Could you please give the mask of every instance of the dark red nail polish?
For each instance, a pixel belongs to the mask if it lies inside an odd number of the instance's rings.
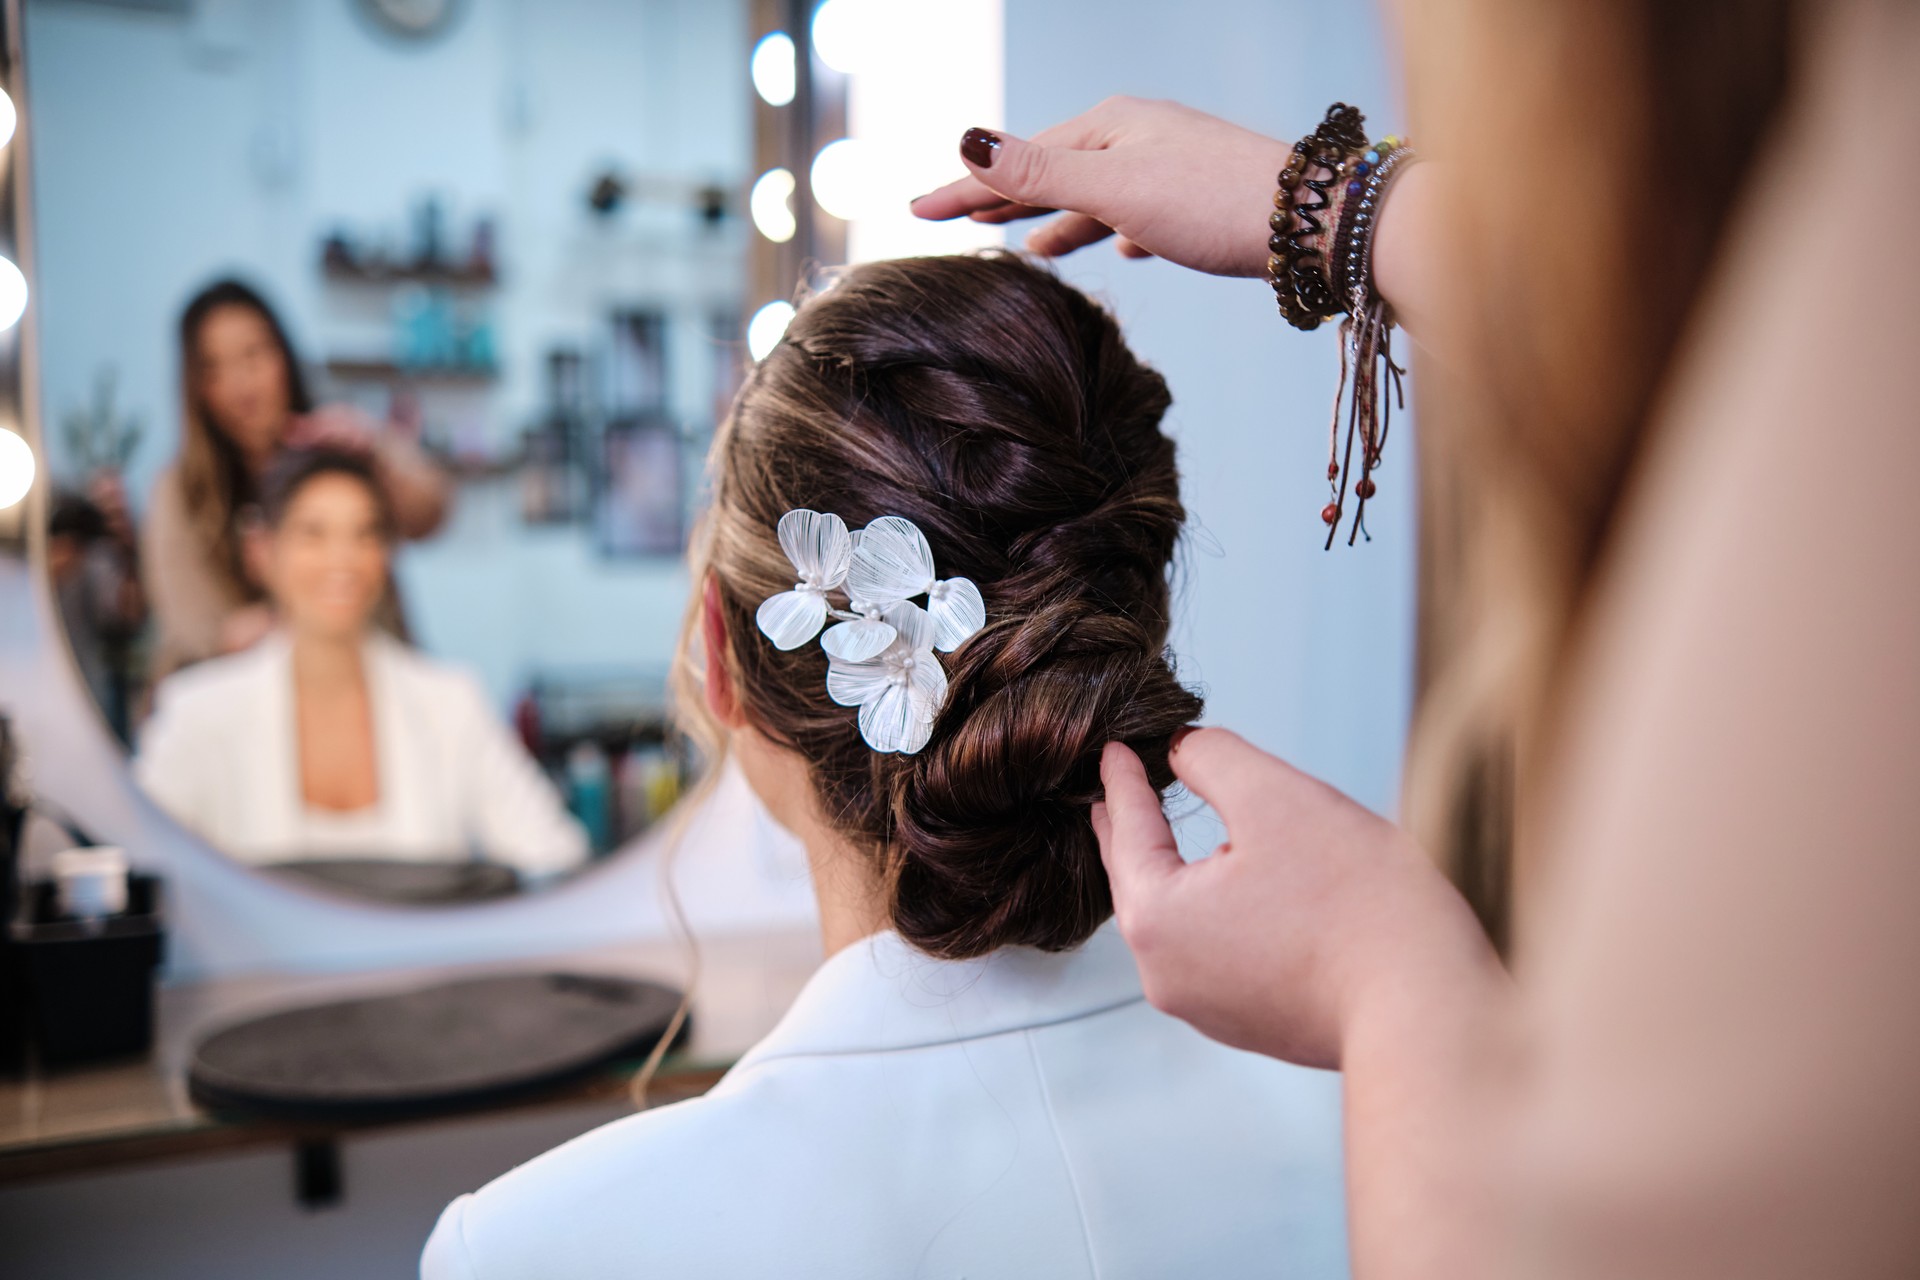
[[[1002,146],[1002,140],[997,134],[978,128],[971,128],[964,133],[960,145],[961,154],[966,161],[980,168],[991,168],[996,151]]]

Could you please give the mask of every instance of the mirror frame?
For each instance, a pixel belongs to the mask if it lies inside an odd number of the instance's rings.
[[[345,971],[531,957],[671,935],[680,911],[715,928],[757,923],[804,927],[815,918],[798,843],[767,816],[735,768],[723,766],[704,796],[697,792],[638,843],[549,887],[503,900],[428,908],[375,902],[268,876],[219,852],[172,820],[139,791],[117,741],[88,693],[58,618],[47,568],[45,527],[50,495],[39,390],[30,139],[33,110],[25,73],[24,0],[3,0],[0,39],[0,85],[16,105],[16,134],[0,153],[0,252],[12,256],[29,282],[29,303],[18,325],[0,337],[0,423],[15,426],[36,455],[37,475],[25,500],[0,515],[0,708],[12,718],[28,755],[35,797],[73,818],[99,839],[123,846],[136,866],[162,875],[168,933],[166,980],[175,982],[264,969]],[[787,25],[813,7],[805,0],[746,0],[748,43],[740,51],[743,65],[761,36],[788,28],[808,63],[807,24]],[[726,876],[727,858],[738,868],[797,867],[804,893],[765,891]],[[698,884],[680,885],[679,901],[667,900],[665,851],[676,839],[675,859],[703,864]],[[755,234],[748,278],[759,283],[779,269],[768,244]],[[768,108],[756,96],[753,159],[767,160]],[[782,129],[773,140],[789,167],[806,140],[797,129]],[[788,243],[782,255],[811,252],[815,246]],[[837,221],[818,210],[815,225]]]

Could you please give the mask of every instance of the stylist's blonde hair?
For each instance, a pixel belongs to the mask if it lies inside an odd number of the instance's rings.
[[[1508,937],[1516,873],[1524,874],[1528,806],[1551,753],[1554,706],[1622,501],[1647,442],[1646,424],[1727,221],[1787,86],[1791,4],[1784,0],[1404,0],[1410,131],[1443,177],[1447,258],[1453,272],[1439,347],[1459,354],[1447,367],[1428,359],[1416,371],[1423,437],[1419,687],[1403,810],[1416,835],[1441,858],[1503,947]]]

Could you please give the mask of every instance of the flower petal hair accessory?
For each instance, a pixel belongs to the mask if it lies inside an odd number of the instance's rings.
[[[758,627],[782,650],[794,650],[818,633],[829,617],[839,620],[819,638],[829,657],[828,693],[837,704],[859,708],[858,724],[863,738],[876,752],[914,754],[925,746],[947,691],[947,678],[934,650],[951,652],[985,625],[985,607],[977,586],[967,578],[936,579],[930,546],[917,526],[901,516],[883,516],[851,534],[837,515],[798,509],[780,518],[777,536],[799,579],[794,588],[766,599],[757,610]],[[847,608],[833,607],[826,597],[837,590],[847,597]],[[912,601],[921,595],[928,599],[924,609]]]
[[[755,617],[760,628],[780,650],[793,650],[816,636],[828,615],[827,592],[840,588],[846,580],[853,548],[852,538],[840,516],[796,509],[783,516],[777,526],[777,539],[800,579],[792,590],[767,598],[760,606]]]

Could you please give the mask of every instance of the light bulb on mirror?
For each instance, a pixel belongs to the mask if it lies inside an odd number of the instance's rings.
[[[750,356],[757,362],[764,359],[777,345],[795,314],[795,307],[785,300],[776,300],[760,308],[749,321],[747,332],[747,343]]]
[[[855,139],[843,138],[827,145],[816,155],[810,173],[810,183],[815,200],[823,210],[836,217],[851,221],[875,208],[878,175],[874,171],[870,149]]]
[[[0,427],[0,511],[12,507],[25,497],[32,486],[36,471],[35,459],[31,449],[22,437],[10,429]]]
[[[791,201],[796,188],[795,176],[785,168],[775,168],[763,174],[753,185],[749,199],[750,214],[755,226],[764,237],[776,243],[783,243],[795,236],[797,225]]]
[[[17,266],[8,259],[0,256],[0,332],[8,329],[18,322],[26,308],[29,293],[26,279]]]
[[[14,135],[17,125],[17,114],[15,106],[11,98],[4,90],[0,90],[0,147],[5,146]]]
[[[813,50],[828,67],[844,74],[854,74],[861,70],[886,40],[880,26],[888,15],[884,9],[868,0],[825,0],[815,12],[811,27]]]
[[[793,100],[796,90],[795,46],[786,32],[776,31],[762,38],[751,55],[750,70],[752,81],[761,98],[773,107],[785,106]]]

